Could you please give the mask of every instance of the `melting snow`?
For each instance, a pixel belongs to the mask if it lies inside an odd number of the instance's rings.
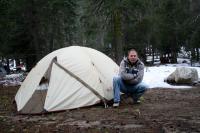
[[[149,88],[158,88],[156,87],[163,88],[191,88],[191,86],[179,86],[171,85],[165,82],[164,83],[164,79],[168,77],[172,72],[174,72],[177,67],[181,67],[183,66],[190,67],[186,64],[169,64],[167,65],[162,65],[158,66],[148,67],[145,68],[145,72],[143,81],[149,85]],[[197,69],[198,73],[199,76],[200,74],[200,67],[191,67]]]

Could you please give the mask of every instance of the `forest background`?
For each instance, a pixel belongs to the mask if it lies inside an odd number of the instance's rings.
[[[182,55],[194,62],[199,62],[200,44],[200,0],[28,0],[0,0],[0,63],[9,65],[9,59],[15,59],[17,64],[21,62],[25,63],[28,71],[43,57],[49,53],[60,48],[74,45],[90,47],[101,51],[113,59],[118,65],[128,49],[133,48],[137,49],[140,57],[146,64],[154,64],[156,59],[158,59],[163,63],[176,63],[178,54],[182,48],[187,54]],[[146,59],[150,56],[152,57],[150,62]]]

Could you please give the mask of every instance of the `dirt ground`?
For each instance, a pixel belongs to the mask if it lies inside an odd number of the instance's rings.
[[[200,132],[200,88],[194,88],[185,90],[183,89],[175,90],[177,89],[152,89],[146,92],[142,99],[142,103],[139,105],[133,105],[131,99],[124,96],[123,97],[121,105],[119,108],[114,108],[110,107],[106,109],[101,105],[97,105],[89,107],[70,110],[62,112],[52,113],[40,115],[18,115],[16,109],[15,104],[13,104],[14,97],[19,87],[0,87],[0,133],[7,133],[11,132],[22,133],[55,133],[53,132],[66,133],[68,132],[73,133],[79,132],[96,133],[128,133],[132,132],[147,133],[165,133],[178,132],[193,133]]]

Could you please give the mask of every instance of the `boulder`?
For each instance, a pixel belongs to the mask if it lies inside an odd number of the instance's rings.
[[[180,68],[176,68],[176,70],[168,76],[165,80],[167,83],[182,84],[192,84],[196,81],[198,81],[198,73],[196,69],[195,68],[183,67],[178,67]]]

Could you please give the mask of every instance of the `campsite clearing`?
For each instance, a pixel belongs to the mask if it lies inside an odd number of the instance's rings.
[[[144,96],[143,103],[140,105],[132,105],[131,99],[124,96],[120,108],[114,108],[110,107],[106,109],[103,108],[103,105],[95,105],[90,107],[86,107],[72,110],[68,110],[63,112],[52,113],[40,115],[18,115],[17,113],[15,104],[13,104],[14,97],[19,87],[0,87],[0,126],[1,124],[0,133],[17,132],[27,132],[31,133],[56,132],[87,132],[91,133],[106,132],[112,133],[117,132],[181,132],[200,132],[200,88],[184,89],[152,89],[147,92]]]

